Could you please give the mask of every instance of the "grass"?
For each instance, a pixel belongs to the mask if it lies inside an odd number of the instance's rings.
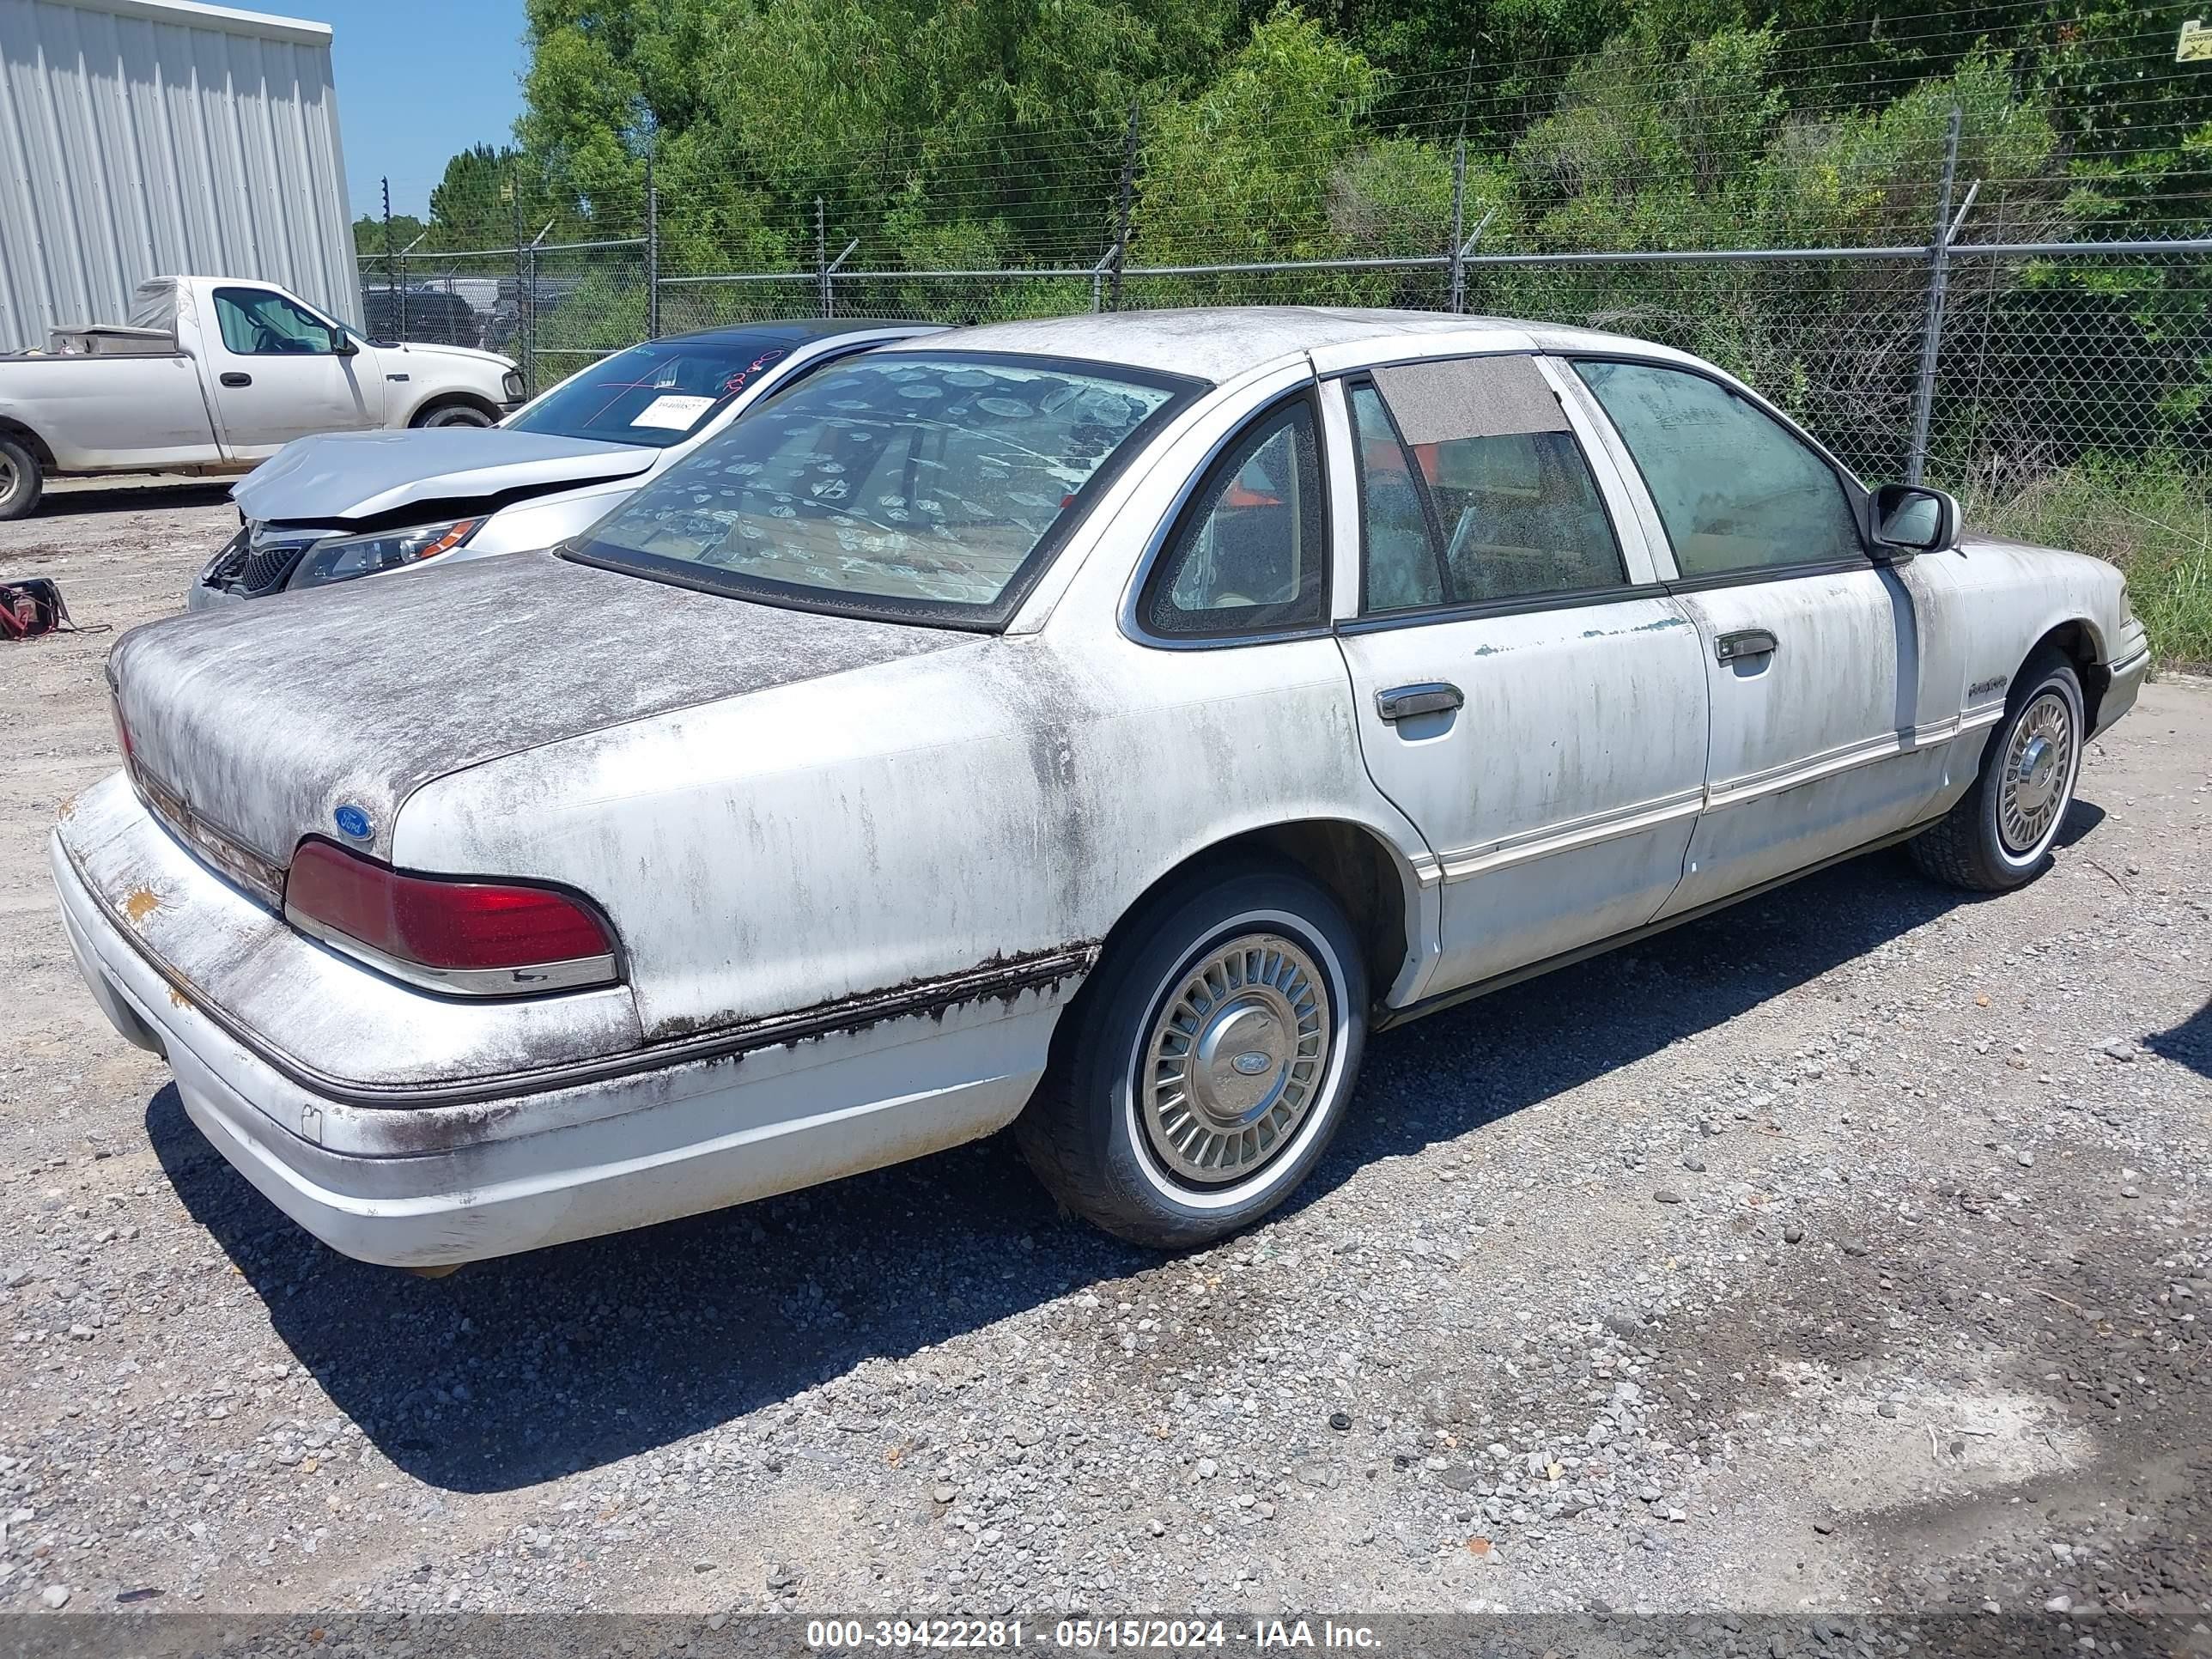
[[[2091,554],[2114,563],[2126,574],[2132,608],[2145,625],[2159,665],[2198,669],[2212,665],[2212,477],[2168,453],[2130,459],[2093,456],[2006,493],[1977,493],[1965,506],[1969,522],[1977,528],[2021,540]]]

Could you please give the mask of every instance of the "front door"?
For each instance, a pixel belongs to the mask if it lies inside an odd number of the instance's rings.
[[[1914,822],[1942,781],[1942,756],[1957,708],[1932,683],[1923,691],[1921,605],[1906,574],[1869,559],[1855,507],[1834,465],[1793,430],[1730,386],[1685,368],[1652,363],[1578,360],[1573,366],[1627,447],[1670,543],[1678,575],[1669,586],[1696,627],[1711,708],[1706,808],[1692,838],[1682,881],[1663,914],[1680,914],[1855,849]]]
[[[1615,512],[1546,367],[1523,355],[1386,368],[1343,383],[1358,482],[1363,575],[1359,617],[1340,628],[1370,775],[1428,841],[1441,883],[1441,956],[1423,994],[1431,995],[1577,949],[1649,921],[1676,886],[1702,796],[1706,746],[1706,690],[1699,638],[1683,611],[1658,587],[1639,532]],[[1617,477],[1601,453],[1595,459],[1619,503]]]
[[[213,294],[217,327],[209,342],[210,369],[222,443],[231,455],[242,460],[264,458],[291,440],[313,434],[367,428],[380,422],[382,391],[371,356],[346,354],[343,332],[279,293],[259,288],[223,287]],[[363,373],[356,369],[362,362],[372,366]]]

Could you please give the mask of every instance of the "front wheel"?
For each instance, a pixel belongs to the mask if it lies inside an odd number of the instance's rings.
[[[1186,1248],[1234,1232],[1273,1209],[1311,1172],[1337,1128],[1358,1070],[1366,1025],[1366,971],[1350,925],[1334,897],[1310,878],[1289,870],[1246,866],[1202,870],[1157,896],[1115,940],[1070,1018],[1079,1021],[1044,1084],[1016,1124],[1016,1139],[1030,1166],[1065,1206],[1119,1237],[1149,1247]]]
[[[25,445],[11,438],[0,435],[0,522],[24,518],[36,508],[43,492],[43,473],[36,458]]]
[[[1973,785],[1943,819],[1907,845],[1915,863],[1925,874],[1971,891],[2002,891],[2021,886],[2042,872],[2072,802],[2087,726],[2079,677],[2069,662],[2054,652],[2033,658],[2016,681],[2005,715],[1985,750],[1982,768]]]
[[[459,427],[488,428],[494,424],[495,417],[477,405],[465,404],[449,404],[434,408],[418,418],[416,425],[422,428]]]

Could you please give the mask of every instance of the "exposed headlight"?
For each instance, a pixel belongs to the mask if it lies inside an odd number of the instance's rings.
[[[524,400],[526,388],[522,376],[518,370],[509,370],[503,376],[503,388],[506,398],[509,402],[519,403]]]
[[[287,586],[287,592],[331,584],[413,565],[450,551],[464,544],[484,520],[468,519],[322,541],[311,549],[301,561]]]

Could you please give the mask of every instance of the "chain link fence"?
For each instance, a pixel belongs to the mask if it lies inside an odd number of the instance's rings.
[[[532,392],[639,339],[779,318],[823,315],[972,323],[1012,318],[1182,306],[1316,304],[1456,311],[1585,326],[1680,346],[1737,374],[1802,421],[1868,478],[1928,477],[1979,503],[2007,500],[2075,464],[2172,465],[2203,485],[2212,427],[2212,239],[2029,240],[2057,222],[2047,183],[1959,179],[1959,117],[1953,111],[1948,139],[1927,157],[1926,176],[1893,179],[1856,243],[1834,246],[1516,249],[1528,233],[1495,230],[1462,145],[1451,157],[1449,201],[1432,201],[1434,223],[1335,203],[1356,253],[1320,258],[1150,263],[1142,225],[1133,234],[1126,178],[1092,255],[1079,230],[1057,232],[1040,245],[1083,254],[1053,264],[910,265],[878,237],[835,237],[816,204],[811,261],[725,269],[690,243],[676,258],[663,243],[660,203],[648,187],[635,235],[454,252],[402,252],[365,261],[365,307],[373,332],[479,346],[515,357]]]
[[[644,238],[408,258],[399,287],[370,278],[364,291],[371,331],[501,351],[524,363],[532,392],[640,338],[816,314],[970,323],[1011,318],[1194,305],[1322,304],[1446,309],[1597,329],[1680,347],[1737,374],[1803,422],[1864,477],[1900,477],[1913,471],[1915,421],[1926,418],[1925,474],[1971,496],[2004,495],[2089,454],[2139,459],[2162,454],[2201,469],[2209,447],[2203,384],[2212,364],[2212,240],[2148,244],[1955,245],[1940,256],[1946,280],[1930,374],[1921,374],[1939,257],[1934,248],[1432,256],[1368,260],[1172,266],[1092,267],[737,271],[649,278],[651,254]]]

